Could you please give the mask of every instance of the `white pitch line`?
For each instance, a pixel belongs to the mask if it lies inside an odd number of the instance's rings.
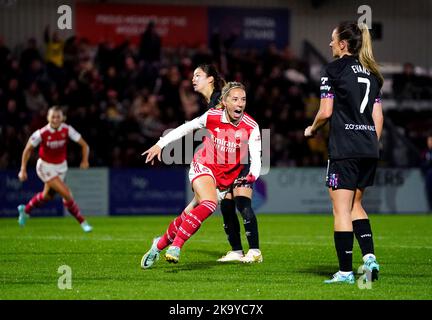
[[[80,240],[87,241],[114,241],[137,242],[141,242],[145,243],[149,241],[148,238],[124,238],[102,237],[76,237],[78,238],[63,236],[23,236],[18,239],[39,240],[51,240],[74,241]],[[299,237],[293,236],[291,237],[287,237],[288,241],[259,241],[263,244],[270,245],[283,245],[288,246],[292,245],[297,246],[313,246],[326,247],[332,243],[327,244],[319,242],[307,242],[289,241],[290,238],[301,238]],[[418,249],[425,249],[432,250],[432,246],[404,245],[379,245],[379,247],[384,248],[395,248]],[[211,243],[215,240],[198,239],[192,241],[204,243]],[[314,238],[318,240],[322,239],[326,239],[327,237],[322,236],[318,236]],[[10,237],[0,236],[0,239],[10,239]]]

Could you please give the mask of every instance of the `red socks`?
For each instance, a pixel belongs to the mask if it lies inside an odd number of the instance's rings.
[[[157,249],[162,250],[165,248],[173,242],[179,228],[186,216],[186,215],[185,211],[183,211],[180,216],[176,217],[169,225],[167,230],[161,238],[157,244]]]
[[[46,202],[43,197],[43,193],[41,192],[39,192],[29,201],[25,207],[25,212],[28,214],[30,214],[31,210],[36,207],[40,207],[41,206]]]
[[[80,224],[84,221],[85,221],[84,217],[81,215],[80,210],[74,199],[69,200],[71,201],[65,201],[63,198],[63,203],[64,205],[68,210],[76,219]]]
[[[31,210],[35,208],[35,207],[39,207],[46,203],[47,202],[43,197],[43,193],[39,192],[29,201],[25,207],[25,212],[30,215]],[[69,201],[65,201],[63,198],[63,203],[64,205],[68,210],[78,221],[81,224],[85,219],[81,214],[78,206],[74,200],[72,199]]]
[[[214,201],[204,200],[196,207],[188,213],[186,215],[178,229],[177,234],[172,244],[173,245],[181,248],[186,241],[199,229],[203,221],[211,215],[216,209],[217,205]]]

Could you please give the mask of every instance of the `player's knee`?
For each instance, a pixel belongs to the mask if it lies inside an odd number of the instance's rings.
[[[50,201],[54,198],[54,194],[51,192],[47,192],[49,193],[43,193],[43,200],[46,201]]]
[[[235,201],[237,208],[245,221],[249,221],[256,217],[253,210],[251,206],[251,199],[247,197],[243,196],[237,196],[236,198],[235,196]]]

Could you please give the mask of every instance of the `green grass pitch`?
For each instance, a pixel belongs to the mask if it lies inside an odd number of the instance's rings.
[[[326,285],[322,282],[338,269],[333,242],[332,217],[328,215],[272,215],[258,214],[261,247],[264,259],[263,263],[250,265],[237,263],[223,264],[215,261],[229,249],[223,229],[220,215],[212,216],[183,248],[179,264],[168,264],[163,257],[150,269],[144,270],[140,269],[140,259],[150,246],[153,237],[164,232],[172,217],[89,217],[94,230],[91,234],[84,234],[72,218],[31,218],[24,229],[19,228],[16,219],[0,219],[0,299],[148,299],[157,300],[168,299],[207,300],[216,299],[229,300],[354,299],[432,299],[432,216],[418,215],[371,215],[377,257],[381,266],[380,279],[369,289],[362,289],[357,285]],[[58,268],[63,265],[71,266],[72,273],[72,289],[59,290],[58,285]],[[356,241],[353,256],[355,270],[361,265],[361,255]]]

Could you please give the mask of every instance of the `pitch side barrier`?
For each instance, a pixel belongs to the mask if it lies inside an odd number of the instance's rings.
[[[80,170],[76,168],[69,168],[67,181],[84,215],[174,215],[180,212],[193,196],[188,177],[188,168],[180,167],[176,168],[146,169],[122,169],[94,168],[87,170]],[[293,213],[332,213],[324,181],[326,168],[272,168],[266,175],[262,175],[254,185],[253,206],[257,213],[276,213],[280,214]],[[378,168],[375,185],[367,189],[364,200],[364,205],[367,211],[373,213],[393,214],[422,213],[428,212],[428,207],[424,179],[419,169],[390,169]],[[28,171],[29,179],[22,184],[18,179],[16,170],[0,170],[0,217],[17,217],[17,205],[28,201],[36,193],[42,190],[43,186],[33,169]],[[65,215],[61,201],[59,197],[42,208],[35,209],[34,216],[60,216]]]

